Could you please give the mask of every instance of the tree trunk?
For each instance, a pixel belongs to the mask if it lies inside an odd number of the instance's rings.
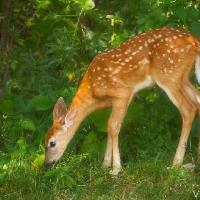
[[[0,24],[1,28],[0,33],[0,72],[0,100],[3,96],[3,89],[5,85],[9,75],[9,66],[8,62],[10,51],[10,40],[11,40],[9,32],[11,16],[12,16],[12,0],[4,0],[0,3],[1,5],[1,9]]]

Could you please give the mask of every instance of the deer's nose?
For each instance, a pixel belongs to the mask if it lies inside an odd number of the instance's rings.
[[[44,162],[45,167],[46,169],[50,169],[55,163],[55,161],[51,161],[53,162]]]

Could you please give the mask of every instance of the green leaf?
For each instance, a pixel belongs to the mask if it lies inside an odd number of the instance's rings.
[[[175,12],[176,14],[179,18],[180,19],[183,21],[185,21],[187,17],[187,10],[183,7],[179,7]]]
[[[76,2],[80,5],[83,10],[87,11],[93,9],[95,6],[95,2],[94,4],[93,0],[78,0],[74,1]]]
[[[93,156],[95,155],[95,156],[99,154],[103,153],[104,148],[105,146],[105,142],[104,140],[100,140],[98,137],[97,133],[94,132],[94,131],[90,131],[92,132],[89,132],[87,136],[84,139],[84,141],[82,145],[81,146],[81,152],[84,153],[89,154]]]
[[[106,132],[107,130],[107,123],[110,111],[109,110],[106,110],[102,111],[97,111],[91,114],[90,119],[91,117],[92,121],[97,129],[99,130],[97,131]]]
[[[10,114],[13,110],[14,104],[13,106],[13,101],[10,99],[5,99],[1,102],[0,103],[0,111],[1,111],[5,114]]]
[[[139,17],[137,21],[135,22],[140,25],[141,25],[145,23],[146,22],[146,18],[142,17]]]
[[[194,20],[195,17],[196,19],[199,15],[199,11],[193,7],[191,7],[187,9],[188,14],[188,18],[192,20]]]
[[[45,9],[49,6],[51,2],[48,0],[36,0],[37,8],[40,9]]]
[[[12,69],[12,70],[16,70],[16,69],[18,65],[18,61],[16,60],[12,60],[11,65],[10,65]]]
[[[85,4],[83,8],[85,9],[83,10],[90,10],[94,8],[95,6],[94,2],[92,1],[94,0],[85,0]]]
[[[42,155],[37,155],[33,162],[34,167],[39,168],[41,168],[43,166],[45,157],[43,153]]]
[[[0,173],[0,183],[2,183],[5,179],[6,175],[4,173]]]
[[[94,151],[95,151],[97,145],[93,145],[98,143],[98,139],[96,133],[92,131],[84,138],[84,141],[81,147],[81,152],[84,153],[90,153]]]
[[[189,28],[191,32],[192,32],[197,35],[200,36],[200,22],[196,21],[197,22],[192,22],[192,23]]]
[[[139,103],[133,102],[135,103],[133,103],[130,105],[124,121],[123,122],[123,127],[124,127],[128,124],[132,122],[135,122],[133,123],[138,124],[143,123],[143,119],[145,118],[144,114],[145,115],[144,105]]]
[[[31,119],[21,119],[23,120],[19,120],[21,121],[19,122],[22,128],[26,130],[28,130],[35,131],[36,129],[36,127],[34,123]]]
[[[28,106],[28,107],[33,108],[34,108],[38,111],[45,111],[51,108],[51,102],[48,97],[40,95],[36,96],[35,96],[29,101]]]

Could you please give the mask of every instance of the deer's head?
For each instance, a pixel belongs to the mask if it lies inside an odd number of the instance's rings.
[[[51,167],[54,163],[58,161],[59,159],[63,154],[71,138],[70,128],[74,123],[76,116],[76,111],[72,109],[67,109],[63,99],[61,96],[57,101],[54,107],[53,114],[53,124],[48,130],[45,140],[45,164],[47,167]]]

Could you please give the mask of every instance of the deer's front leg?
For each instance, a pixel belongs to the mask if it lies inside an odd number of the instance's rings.
[[[106,168],[111,167],[112,163],[112,139],[110,134],[108,132],[107,141],[106,150],[105,152],[103,164],[102,166],[104,167],[102,168]]]
[[[128,104],[129,98],[124,98],[122,99],[115,99],[113,102],[112,108],[112,112],[108,121],[108,134],[111,138],[112,148],[112,158],[110,155],[109,159],[113,158],[112,159],[112,169],[109,174],[116,175],[121,171],[121,165],[119,148],[118,143],[118,137],[120,130],[122,122],[127,111]],[[110,153],[110,147],[108,144],[108,152],[106,152],[106,155]]]

